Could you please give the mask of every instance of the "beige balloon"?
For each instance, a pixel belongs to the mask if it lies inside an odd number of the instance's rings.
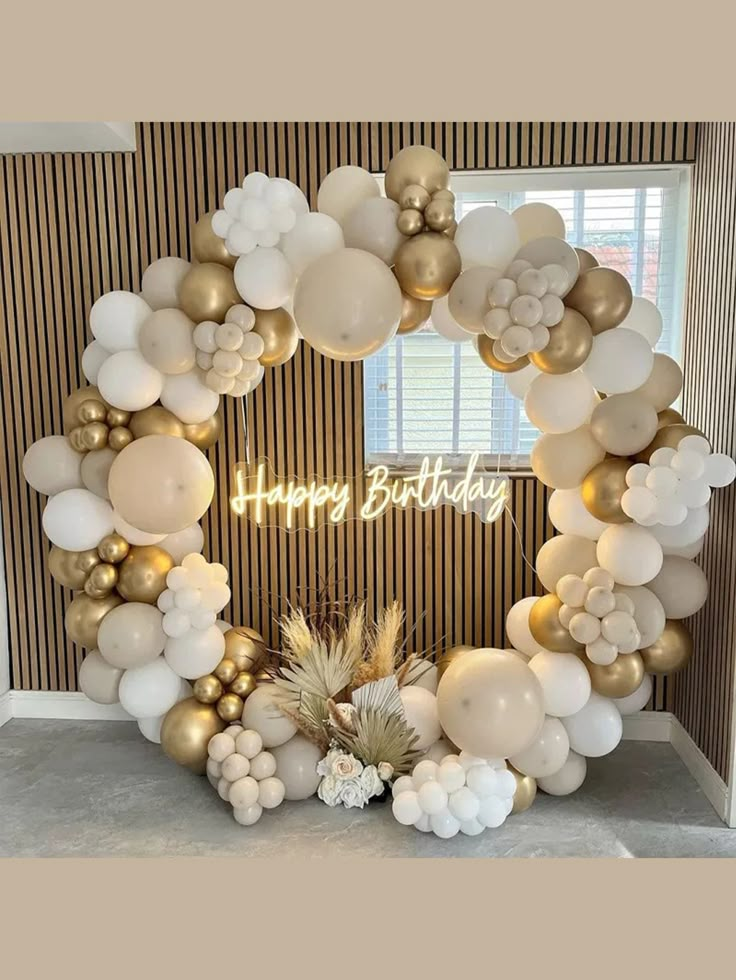
[[[458,748],[481,758],[508,758],[525,749],[539,734],[545,717],[542,688],[534,673],[518,658],[501,650],[485,648],[468,652],[453,662],[443,674],[437,690],[437,707],[442,728],[447,736]]]
[[[91,701],[102,704],[115,704],[119,702],[118,689],[124,671],[109,664],[102,657],[98,650],[92,650],[84,659],[79,669],[78,681],[80,689]]]
[[[286,800],[305,800],[316,793],[321,777],[317,772],[317,766],[323,754],[319,747],[298,732],[293,738],[281,745],[273,747],[271,751],[276,761],[278,778],[284,783]]]
[[[678,412],[671,408],[667,408],[658,413],[658,429],[671,424],[685,424],[685,418]]]
[[[97,646],[104,659],[115,667],[127,670],[142,666],[153,661],[163,652],[167,637],[162,628],[163,615],[155,606],[140,602],[127,602],[110,611],[100,623]]]
[[[278,706],[277,697],[274,685],[267,685],[259,686],[246,700],[242,716],[242,722],[245,728],[257,730],[261,736],[264,747],[269,749],[283,744],[296,734],[297,729],[293,722],[283,714]]]
[[[538,552],[535,565],[538,577],[547,591],[554,592],[560,578],[570,573],[581,577],[591,568],[598,564],[596,556],[596,542],[578,535],[562,534],[551,538],[544,543]]]
[[[82,480],[86,488],[98,496],[109,500],[108,485],[109,471],[118,454],[110,447],[86,453],[81,464],[81,472]]]
[[[383,197],[372,197],[363,201],[350,211],[343,224],[345,247],[361,249],[372,253],[389,266],[393,266],[398,249],[405,240],[405,236],[398,230],[397,221],[400,212],[399,205],[395,202]]]
[[[682,390],[683,382],[683,375],[680,366],[668,355],[655,352],[653,368],[650,375],[646,382],[634,392],[652,405],[656,412],[661,412],[668,408],[678,397]]]
[[[194,324],[180,309],[161,309],[152,313],[141,326],[138,337],[139,348],[146,360],[164,374],[180,374],[191,370],[195,364],[196,349],[193,339]]]
[[[591,350],[593,337],[590,326],[585,318],[575,310],[566,307],[560,324],[550,328],[548,345],[542,350],[530,353],[529,360],[543,372],[551,374],[565,374],[575,370],[585,362]]]
[[[565,298],[565,305],[577,310],[587,319],[593,333],[597,334],[617,326],[622,322],[630,311],[633,299],[631,288],[625,277],[615,270],[607,268],[597,267],[581,273],[575,284]]]
[[[186,440],[164,435],[151,435],[136,440],[120,453],[111,468],[109,479],[110,500],[114,508],[127,523],[142,531],[154,534],[168,534],[180,531],[199,520],[211,503],[214,491],[214,478],[211,466],[203,453]]]
[[[658,420],[656,411],[650,403],[637,392],[624,394],[615,394],[607,397],[598,404],[593,412],[590,423],[591,430],[595,438],[608,453],[618,456],[627,456],[639,452],[651,442],[658,428]]]
[[[478,266],[469,269],[461,273],[452,285],[448,295],[448,304],[450,312],[456,321],[467,330],[474,333],[481,333],[483,329],[483,319],[490,309],[488,294],[490,289],[499,277],[500,273],[496,270],[488,267]]]
[[[182,281],[191,267],[189,262],[179,257],[169,256],[156,260],[150,264],[143,274],[141,284],[143,298],[153,310],[159,310],[167,308],[175,308],[178,304],[178,292]]]
[[[531,450],[530,463],[533,472],[542,483],[554,489],[573,489],[581,485],[587,473],[605,458],[605,451],[594,437],[588,424],[568,433],[558,434],[543,434],[538,437]]]

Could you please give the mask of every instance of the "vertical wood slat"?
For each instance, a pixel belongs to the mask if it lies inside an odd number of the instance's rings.
[[[262,169],[297,181],[315,207],[317,188],[328,169],[348,162],[382,172],[395,152],[412,141],[428,142],[445,154],[453,170],[640,162],[658,151],[657,163],[692,161],[695,150],[695,124],[567,123],[407,122],[301,123],[143,123],[138,126],[136,153],[5,156],[0,161],[0,300],[5,328],[0,337],[2,514],[13,685],[23,689],[74,690],[81,653],[64,638],[63,615],[71,595],[51,581],[46,569],[47,544],[41,530],[42,500],[24,484],[20,469],[23,452],[34,439],[59,431],[62,400],[81,382],[80,357],[88,337],[86,321],[90,306],[103,290],[140,288],[140,275],[150,261],[166,254],[188,254],[191,226],[200,214],[217,206],[224,193],[248,171]],[[313,597],[322,580],[333,577],[333,596],[366,594],[371,612],[395,596],[405,602],[409,626],[416,625],[407,648],[421,650],[440,640],[504,646],[504,614],[515,600],[539,587],[521,556],[516,535],[507,517],[490,527],[451,511],[395,513],[369,526],[355,521],[311,534],[259,529],[231,514],[228,505],[230,468],[246,454],[242,407],[224,399],[225,436],[209,455],[218,480],[216,498],[204,522],[207,553],[230,567],[233,586],[230,620],[251,623],[272,643],[277,639],[274,618],[287,602]],[[285,472],[352,475],[363,469],[362,366],[327,362],[303,345],[289,365],[271,373],[245,406],[252,455],[268,455]],[[546,517],[547,491],[528,476],[514,482],[514,512],[530,558],[552,530]],[[647,156],[639,150],[646,132]]]

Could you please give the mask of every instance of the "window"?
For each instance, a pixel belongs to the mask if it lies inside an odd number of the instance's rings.
[[[525,202],[543,201],[557,208],[566,220],[568,242],[592,252],[601,264],[617,269],[629,279],[634,294],[655,301],[663,316],[664,329],[656,350],[680,357],[680,322],[685,270],[688,170],[684,168],[624,168],[586,170],[497,174],[457,174],[452,177],[458,220],[476,206],[497,205],[511,211]],[[441,454],[460,468],[470,452],[481,451],[489,464],[513,468],[527,468],[529,453],[538,433],[525,416],[523,403],[508,393],[503,376],[484,367],[471,343],[452,343],[435,333],[429,324],[416,333],[398,338],[365,362],[364,387],[365,446],[367,463],[383,462],[398,468],[425,454]]]

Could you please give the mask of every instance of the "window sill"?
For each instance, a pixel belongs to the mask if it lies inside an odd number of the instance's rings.
[[[465,473],[470,459],[470,454],[459,456],[449,456],[445,454],[428,454],[415,454],[398,457],[394,454],[369,454],[365,460],[365,470],[378,466],[385,466],[391,476],[404,476],[413,474],[418,471],[425,456],[433,460],[441,455],[445,465],[454,474],[461,475]],[[499,457],[495,455],[485,457],[476,468],[476,472],[483,473],[489,476],[497,475],[512,478],[527,478],[533,475],[528,458]]]

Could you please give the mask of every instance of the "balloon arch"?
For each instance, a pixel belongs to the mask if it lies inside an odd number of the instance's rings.
[[[624,276],[566,242],[563,217],[544,203],[525,204],[511,214],[498,207],[478,207],[457,223],[447,163],[430,147],[408,146],[393,158],[385,176],[385,197],[373,175],[359,167],[343,165],[325,176],[314,212],[295,184],[256,171],[225,195],[222,209],[203,216],[193,230],[194,261],[163,257],[146,268],[139,293],[113,291],[98,298],[89,315],[92,340],[81,357],[88,385],[69,395],[64,407],[64,435],[44,437],[29,448],[23,461],[26,480],[48,498],[43,515],[52,577],[74,592],[64,624],[70,639],[88,650],[78,675],[81,688],[94,702],[120,704],[173,760],[207,776],[242,825],[254,824],[266,809],[316,794],[328,805],[360,806],[392,792],[395,819],[442,837],[479,833],[531,805],[537,790],[566,796],[586,778],[586,759],[611,753],[622,736],[622,717],[647,705],[654,675],[682,669],[692,655],[692,638],[683,621],[706,602],[707,582],[695,559],[708,526],[710,490],[734,480],[736,466],[671,407],[682,390],[682,370],[669,356],[653,352],[663,326],[654,304],[634,296]],[[328,622],[296,609],[282,621],[281,650],[270,654],[258,632],[217,619],[230,599],[227,569],[204,558],[200,521],[214,495],[214,476],[204,452],[219,438],[219,398],[242,398],[293,355],[301,338],[326,357],[352,362],[376,353],[396,335],[418,330],[431,318],[432,328],[450,340],[472,343],[489,370],[502,372],[540,434],[531,453],[532,471],[552,492],[548,515],[559,533],[540,548],[535,567],[547,594],[523,599],[508,611],[508,650],[452,648],[435,659],[401,652],[402,611],[396,602],[367,624],[363,604],[352,604]]]

